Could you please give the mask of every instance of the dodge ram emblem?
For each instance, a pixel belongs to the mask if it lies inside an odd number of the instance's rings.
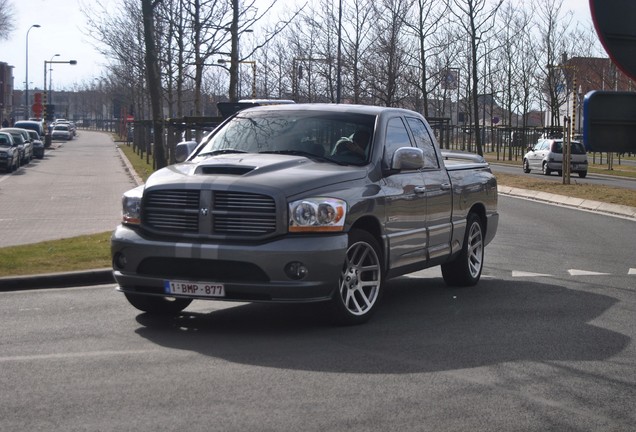
[[[201,208],[200,211],[200,215],[204,217],[207,216],[209,212],[208,208]]]

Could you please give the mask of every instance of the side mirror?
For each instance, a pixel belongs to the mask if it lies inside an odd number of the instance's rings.
[[[185,141],[178,143],[175,149],[175,160],[180,163],[185,161],[192,153],[196,147],[198,143],[195,141]]]
[[[391,165],[391,170],[399,171],[408,170],[416,170],[424,168],[424,154],[421,149],[413,147],[401,147],[396,150],[393,155]]]

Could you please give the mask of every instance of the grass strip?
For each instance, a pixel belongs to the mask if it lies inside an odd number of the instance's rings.
[[[47,241],[31,244],[5,247],[0,249],[0,277],[50,273],[86,270],[98,268],[107,268],[111,266],[110,251],[110,243],[111,231],[97,234],[86,235],[64,239]]]

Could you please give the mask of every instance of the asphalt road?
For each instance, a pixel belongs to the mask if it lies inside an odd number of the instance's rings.
[[[381,309],[368,324],[355,327],[332,327],[324,317],[324,308],[314,306],[196,302],[177,318],[153,318],[134,309],[109,285],[0,293],[3,330],[0,334],[0,430],[57,431],[341,431],[633,431],[636,424],[636,323],[634,319],[636,308],[636,222],[518,199],[500,198],[501,228],[494,242],[487,247],[484,276],[477,288],[447,290],[436,268],[390,281]]]
[[[137,185],[126,168],[110,135],[105,133],[81,130],[75,139],[67,142],[54,141],[51,149],[46,149],[44,159],[35,159],[12,174],[0,173],[0,221],[2,228],[0,247],[39,242],[113,230],[121,219],[121,197],[123,192]]]

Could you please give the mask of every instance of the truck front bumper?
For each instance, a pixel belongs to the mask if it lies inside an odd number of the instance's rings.
[[[226,296],[222,298],[201,298],[216,300],[248,301],[297,302],[321,301],[330,299],[337,286],[347,250],[348,238],[346,233],[322,235],[288,236],[266,242],[254,243],[237,242],[229,243],[209,243],[189,241],[175,241],[157,240],[143,235],[131,228],[120,225],[112,235],[111,242],[114,274],[119,291],[136,294],[164,296],[164,282],[173,280],[224,284]],[[183,295],[188,298],[199,298],[191,295]]]

